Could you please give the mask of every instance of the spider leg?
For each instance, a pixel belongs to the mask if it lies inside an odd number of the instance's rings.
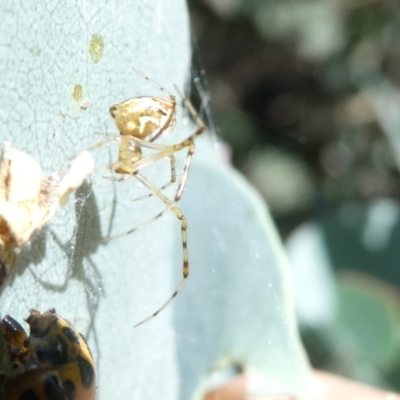
[[[118,238],[131,234],[148,225],[158,219],[171,210],[171,208],[175,205],[173,202],[172,204],[156,215],[143,223],[125,232],[112,236],[110,236],[102,240],[105,242],[105,243]]]
[[[190,146],[190,142],[192,142],[206,130],[206,126],[194,108],[192,104],[188,98],[182,93],[176,85],[174,85],[175,89],[181,97],[185,105],[193,119],[197,123],[198,129],[186,139],[179,143],[174,146],[175,152],[183,148]]]
[[[177,288],[173,294],[157,311],[134,326],[135,328],[147,322],[153,318],[155,317],[169,305],[178,294],[180,292],[186,281],[187,277],[183,277],[185,278],[182,278]]]
[[[171,177],[169,182],[161,187],[157,187],[159,191],[163,190],[171,184],[176,182],[176,160],[171,149],[172,149],[172,146],[167,146],[166,150],[162,151],[146,156],[128,166],[124,161],[118,161],[109,165],[108,168],[112,170],[123,169],[127,172],[120,178],[109,176],[104,176],[104,178],[114,181],[120,182],[130,178],[133,175],[137,174],[138,171],[143,168],[154,163],[155,162],[164,158],[169,158],[171,166]],[[141,200],[141,199],[153,196],[156,193],[152,192],[150,194],[134,199],[133,201]]]
[[[171,158],[174,152],[173,147],[169,145],[166,149],[143,157],[136,161],[127,164],[126,161],[119,161],[112,163],[108,165],[108,169],[114,170],[119,169],[123,169],[126,175],[129,177],[136,174],[139,170],[145,167],[154,163],[155,162],[164,158]],[[174,162],[175,164],[175,157]]]
[[[121,182],[129,179],[132,175],[136,174],[138,170],[144,167],[164,158],[173,158],[174,166],[171,165],[171,180],[175,178],[176,180],[175,165],[175,158],[171,150],[171,145],[166,150],[155,153],[141,158],[128,164],[126,161],[122,160],[117,161],[108,165],[107,168],[113,171],[119,170],[123,170],[123,173],[119,172],[120,177],[110,176],[103,176],[103,178],[107,179],[114,182]]]
[[[166,157],[170,158],[171,174],[170,181],[158,189],[163,190],[170,186],[172,184],[176,182],[176,160],[174,155],[172,154],[170,154],[170,155]],[[136,201],[151,197],[155,195],[153,193],[149,193],[149,194],[136,198],[132,201]]]
[[[164,194],[163,197],[169,202],[167,203],[162,198],[161,200],[169,206],[158,214],[150,219],[134,228],[122,233],[105,239],[106,242],[116,239],[135,232],[136,231],[153,222],[161,217],[174,207],[176,202],[179,201],[182,196],[186,183],[189,169],[195,149],[195,145],[193,141],[191,141],[182,173],[176,193],[175,192],[174,202],[171,202]],[[173,154],[167,155],[161,154],[161,152],[154,155],[148,156],[152,159],[149,161],[145,160],[145,163],[137,168],[136,167],[138,163],[133,164],[136,166],[131,170],[137,170],[155,161],[153,156],[158,155],[157,160],[166,157],[170,158],[171,162],[171,181],[159,188],[152,184],[152,185],[155,190],[150,189],[150,194],[132,200],[135,201],[156,195],[158,196],[157,192],[161,193],[162,190],[176,181],[175,162],[175,158]],[[129,178],[133,175],[136,176],[134,172],[130,173],[121,178],[111,177],[104,177],[113,181],[121,181]],[[117,168],[124,165],[118,162],[111,165],[110,168]],[[145,177],[140,176],[141,178]]]
[[[178,286],[174,292],[166,302],[154,313],[150,316],[144,320],[135,325],[136,327],[153,318],[168,306],[180,291],[185,283],[189,274],[189,267],[187,239],[187,221],[185,216],[176,205],[169,199],[152,183],[140,174],[136,174],[135,177],[145,186],[150,190],[166,204],[181,222],[181,233],[182,239],[183,257],[182,278]]]
[[[183,194],[184,189],[186,185],[189,169],[191,165],[193,155],[195,151],[195,144],[192,139],[188,139],[189,143],[190,143],[184,166],[182,172],[181,178],[176,192],[174,198],[174,203],[178,202],[181,198]],[[143,224],[138,227],[139,228],[151,221],[157,219],[167,212],[171,208],[168,208],[159,214],[155,217]],[[155,195],[153,191],[150,194],[134,199],[134,201],[140,200],[144,198],[150,197]],[[175,182],[171,177],[171,181],[165,185],[159,188],[159,190],[163,190],[171,184]]]
[[[121,182],[126,180],[132,176],[128,174],[120,177],[110,176],[103,176],[103,178],[114,182]]]
[[[193,140],[188,138],[189,144],[188,152],[186,158],[180,181],[174,198],[175,202],[179,201],[182,196],[184,189],[186,185],[189,169],[191,165],[193,155],[195,151],[195,144]]]
[[[146,140],[140,139],[134,136],[129,136],[129,137],[132,142],[140,147],[145,148],[162,151],[170,150],[169,149],[174,146],[169,144],[164,144],[152,142],[150,142]]]
[[[154,217],[151,221],[158,218],[164,214],[169,210],[173,212],[177,219],[181,221],[181,230],[183,257],[182,278],[178,286],[174,292],[162,306],[153,314],[144,320],[135,325],[136,327],[146,322],[154,317],[167,307],[180,291],[185,283],[189,274],[189,266],[187,242],[187,221],[184,215],[176,205],[176,204],[163,194],[158,187],[156,187],[153,183],[143,176],[137,173],[132,175],[137,179],[165,204],[167,205],[167,208],[161,212],[158,216]],[[117,236],[119,237],[134,232],[138,227],[134,228],[134,229]],[[149,221],[144,224],[150,223]]]
[[[177,201],[179,201],[183,193],[184,188],[186,184],[189,169],[195,149],[195,145],[193,141],[189,147],[189,148],[185,163],[176,193],[175,192],[174,202],[172,202],[167,198],[168,202],[170,203],[167,208],[166,208],[158,214],[145,222],[139,225],[134,228],[120,234],[105,239],[106,242],[119,238],[132,233],[153,222],[161,217],[169,211],[170,211]],[[148,197],[158,195],[150,189],[151,193],[148,195],[134,199],[136,201]],[[170,182],[160,188],[156,189],[160,191],[172,183],[172,179]],[[171,153],[171,155],[175,163],[175,158]],[[129,177],[132,175],[127,175],[125,176]]]
[[[121,141],[121,136],[119,135],[112,135],[114,136],[110,139],[106,139],[108,140],[101,141],[92,146],[91,146],[85,150],[90,152],[100,148],[103,147],[107,146],[114,143]]]

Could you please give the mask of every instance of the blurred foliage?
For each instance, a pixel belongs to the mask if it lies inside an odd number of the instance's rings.
[[[211,106],[220,137],[232,146],[234,164],[251,177],[257,167],[264,173],[263,166],[254,162],[254,158],[265,152],[265,157],[278,147],[284,163],[290,156],[295,171],[299,163],[303,164],[314,187],[307,188],[312,193],[307,204],[302,201],[283,212],[278,210],[276,218],[284,218],[293,213],[301,213],[306,220],[315,207],[316,194],[329,203],[356,200],[364,201],[376,197],[398,197],[400,193],[398,174],[389,145],[369,103],[358,88],[359,84],[383,75],[394,84],[400,81],[400,43],[397,38],[400,27],[400,8],[392,1],[350,1],[341,3],[333,0],[288,1],[224,1],[210,0],[206,2],[190,2],[197,51],[195,55],[200,61],[195,60],[199,71],[204,70],[212,94]],[[281,227],[284,235],[294,227],[288,222]],[[275,197],[276,187],[272,183],[271,190]],[[270,196],[263,191],[267,200]]]
[[[338,305],[335,319],[329,325],[309,326],[301,325],[305,344],[313,365],[400,391],[400,229],[398,200],[400,195],[399,160],[395,143],[400,137],[400,125],[393,124],[385,110],[378,112],[369,92],[385,85],[396,95],[400,95],[400,1],[392,0],[189,0],[195,48],[193,97],[218,137],[229,146],[233,164],[258,188],[269,205],[282,236],[286,238],[301,224],[310,221],[320,225],[331,268],[337,272],[335,286]],[[388,108],[393,109],[400,122],[400,104],[391,104],[389,99]],[[339,272],[344,269],[354,271],[344,274]]]

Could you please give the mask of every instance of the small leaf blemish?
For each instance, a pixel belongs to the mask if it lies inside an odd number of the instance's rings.
[[[103,38],[98,34],[93,34],[90,41],[89,48],[89,53],[91,58],[94,63],[98,63],[102,56],[103,52],[104,45]]]
[[[81,85],[80,84],[76,84],[74,87],[72,94],[73,99],[77,102],[82,98],[83,93],[83,89]]]

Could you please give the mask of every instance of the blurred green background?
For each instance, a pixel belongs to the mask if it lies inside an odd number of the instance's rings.
[[[400,2],[372,0],[211,0],[203,1],[189,0],[194,44],[193,99],[213,132],[222,155],[231,161],[261,192],[269,206],[282,237],[286,242],[295,277],[297,312],[303,340],[313,366],[382,387],[400,391],[400,231],[398,198],[400,194]]]

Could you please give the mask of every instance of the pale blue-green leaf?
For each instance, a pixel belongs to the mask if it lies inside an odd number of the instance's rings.
[[[136,330],[132,326],[156,310],[174,290],[180,278],[182,261],[179,222],[170,214],[135,233],[105,244],[101,239],[136,226],[164,208],[155,197],[133,202],[144,191],[131,179],[115,185],[101,176],[109,174],[105,167],[116,155],[116,146],[101,149],[94,153],[98,169],[69,202],[21,254],[14,279],[0,298],[1,314],[8,313],[22,322],[30,307],[45,310],[54,306],[61,315],[71,320],[88,338],[98,367],[98,398],[165,399],[187,399],[201,396],[201,388],[211,371],[224,361],[245,364],[263,373],[266,381],[258,389],[260,393],[276,391],[305,396],[308,386],[308,368],[299,344],[293,316],[285,259],[280,243],[262,202],[249,186],[232,171],[217,162],[212,145],[204,138],[199,147],[182,204],[190,224],[188,232],[191,272],[188,283],[174,303],[156,318]],[[159,90],[136,75],[131,67],[139,69],[171,91],[174,83],[183,88],[190,61],[189,21],[184,1],[163,0],[149,3],[144,1],[69,2],[54,0],[37,3],[4,1],[0,6],[1,102],[0,115],[1,141],[8,140],[18,149],[26,151],[39,161],[47,174],[65,169],[71,156],[104,138],[95,132],[117,133],[107,110],[112,104],[137,95],[162,95]],[[168,163],[161,162],[148,168],[149,176],[161,185],[169,179]],[[177,141],[192,132],[180,110],[178,128],[169,140]],[[101,54],[88,47],[92,39],[105,45]],[[180,168],[185,157],[183,153],[177,162]]]

